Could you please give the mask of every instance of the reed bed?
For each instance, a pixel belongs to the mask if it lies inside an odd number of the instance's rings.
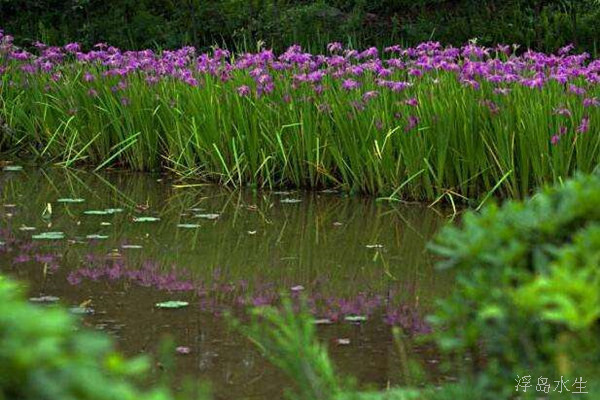
[[[138,170],[170,169],[187,178],[201,178],[232,186],[334,188],[400,199],[435,201],[445,197],[451,201],[478,199],[492,195],[522,197],[541,184],[559,181],[578,171],[589,172],[597,168],[600,155],[600,62],[586,54],[571,54],[568,46],[555,54],[521,51],[515,46],[480,47],[474,42],[457,49],[430,42],[409,48],[393,47],[355,51],[333,42],[322,56],[303,52],[298,45],[279,55],[263,48],[254,53],[234,54],[220,48],[200,55],[191,46],[172,51],[125,51],[99,43],[91,51],[82,51],[76,42],[57,48],[40,43],[30,52],[13,46],[11,36],[0,33],[0,149],[25,151],[37,158],[66,166],[87,165],[98,169],[117,166]]]

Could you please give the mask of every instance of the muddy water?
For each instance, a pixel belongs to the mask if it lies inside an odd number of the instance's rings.
[[[111,333],[125,354],[155,353],[161,338],[169,335],[177,346],[188,346],[191,354],[175,356],[177,375],[211,382],[216,398],[280,398],[288,383],[276,369],[269,365],[251,343],[229,328],[222,314],[227,310],[243,310],[252,305],[277,304],[281,293],[305,297],[315,318],[332,322],[318,326],[318,334],[327,344],[336,366],[343,374],[354,376],[363,387],[379,388],[407,381],[390,328],[399,325],[410,339],[429,330],[423,317],[434,305],[434,300],[450,291],[453,278],[433,270],[434,261],[425,250],[426,243],[447,220],[442,211],[420,206],[402,206],[330,192],[309,193],[297,192],[230,191],[212,186],[181,186],[164,176],[112,172],[99,175],[81,171],[27,170],[0,172],[0,271],[27,283],[30,297],[55,296],[68,308],[85,303],[87,313],[81,316],[84,326]],[[421,379],[439,379],[435,356],[421,346],[409,344],[409,351],[431,376]],[[157,309],[156,303],[171,300],[189,301],[189,306],[181,309]],[[352,324],[347,318],[358,317],[367,321]]]

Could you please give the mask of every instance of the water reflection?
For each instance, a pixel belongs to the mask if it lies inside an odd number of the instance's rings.
[[[161,334],[174,334],[178,345],[190,346],[192,354],[180,357],[179,370],[212,381],[219,397],[235,389],[238,396],[279,397],[281,378],[246,341],[230,331],[219,317],[225,309],[276,303],[281,293],[306,297],[315,317],[328,324],[318,329],[324,340],[331,341],[330,351],[339,368],[358,377],[361,382],[380,386],[402,380],[388,325],[399,325],[409,334],[428,331],[422,317],[436,298],[448,292],[450,277],[435,272],[424,245],[446,220],[440,211],[418,206],[395,206],[363,198],[348,198],[338,193],[326,193],[229,191],[211,186],[182,187],[163,176],[123,173],[94,174],[64,170],[28,170],[0,174],[0,263],[2,270],[30,282],[32,296],[55,295],[70,307],[91,298],[95,314],[84,317],[85,324],[116,334],[121,347],[129,354],[153,350]],[[190,307],[180,310],[157,310],[154,303],[172,299],[190,301]],[[63,235],[51,240],[31,239],[43,232],[59,232]],[[357,316],[367,318],[367,322],[351,323],[347,320]],[[350,345],[338,345],[340,338],[349,339]],[[430,355],[420,356],[425,365]]]

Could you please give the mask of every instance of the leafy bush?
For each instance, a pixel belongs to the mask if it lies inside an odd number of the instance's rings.
[[[598,0],[385,0],[217,0],[211,1],[189,0],[176,2],[169,0],[121,0],[108,2],[99,0],[0,0],[3,28],[29,40],[43,40],[57,42],[83,41],[88,47],[97,42],[107,42],[122,47],[170,47],[192,44],[198,46],[210,46],[216,43],[230,45],[252,44],[261,39],[278,49],[288,47],[292,42],[323,47],[328,41],[352,39],[354,45],[386,45],[399,42],[414,44],[431,39],[446,43],[461,44],[474,37],[480,38],[483,43],[517,43],[540,50],[552,51],[570,42],[576,42],[582,50],[595,51],[600,34],[598,20],[600,10]]]
[[[143,399],[152,400],[167,400],[175,398],[166,388],[158,388],[147,391],[140,390],[135,382],[148,371],[148,359],[142,358],[127,360],[115,351],[108,337],[95,333],[78,330],[73,317],[61,309],[52,307],[44,308],[27,303],[23,298],[21,292],[14,283],[0,277],[0,399],[21,400],[135,400]],[[192,397],[184,397],[188,400]]]
[[[466,364],[472,367],[473,372],[491,388],[491,393],[507,396],[515,390],[514,380],[519,376],[548,377],[572,376],[597,376],[600,352],[600,175],[580,176],[557,187],[545,189],[526,202],[509,201],[502,206],[490,206],[480,214],[466,213],[461,227],[449,226],[442,231],[431,248],[444,258],[440,267],[457,269],[457,287],[450,298],[444,300],[431,320],[436,329],[435,338],[442,349],[458,357],[452,365],[455,369]]]

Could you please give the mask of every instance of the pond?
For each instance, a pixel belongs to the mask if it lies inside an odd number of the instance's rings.
[[[448,219],[443,209],[376,201],[372,198],[351,197],[334,191],[306,192],[233,191],[209,185],[185,185],[165,175],[113,172],[95,173],[60,169],[31,169],[0,171],[0,271],[27,283],[31,301],[63,304],[81,317],[84,326],[112,334],[125,354],[155,353],[163,337],[172,336],[175,345],[189,348],[189,354],[174,354],[178,377],[187,376],[211,383],[216,398],[280,398],[288,381],[262,357],[253,344],[231,329],[223,315],[228,310],[242,310],[251,305],[276,304],[281,294],[304,297],[318,324],[318,336],[326,342],[335,365],[342,374],[355,377],[363,387],[380,388],[406,382],[405,367],[398,357],[390,326],[400,326],[408,339],[409,351],[428,373],[427,380],[449,380],[436,369],[438,359],[426,346],[417,345],[413,338],[429,330],[424,318],[437,299],[452,290],[452,276],[435,270],[435,260],[426,252],[426,244]],[[169,301],[188,302],[188,306],[174,309],[160,308],[157,304]]]

